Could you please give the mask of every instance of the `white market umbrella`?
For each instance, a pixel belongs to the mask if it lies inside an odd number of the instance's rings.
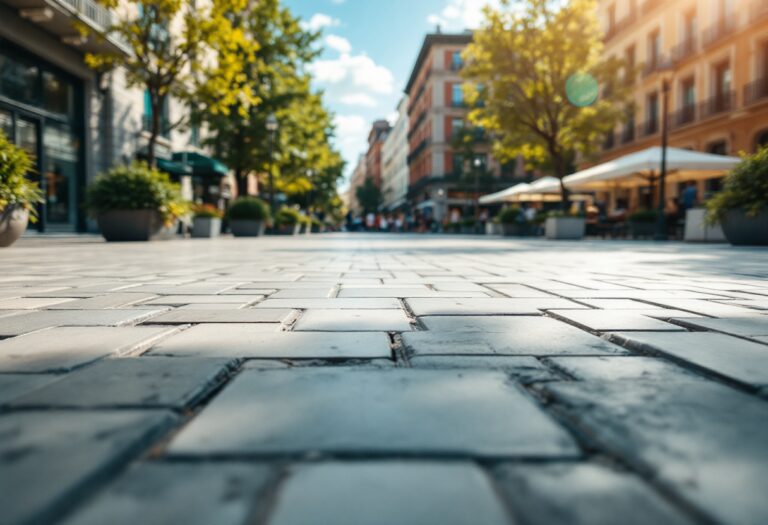
[[[515,200],[515,196],[518,195],[528,189],[530,185],[526,183],[521,183],[504,190],[491,194],[483,196],[479,199],[480,204],[491,204],[505,202],[510,202]]]

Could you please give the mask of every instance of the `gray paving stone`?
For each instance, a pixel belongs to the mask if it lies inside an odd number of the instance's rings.
[[[335,310],[309,310],[304,312],[294,327],[294,331],[334,331],[343,332],[366,331],[380,332],[384,331],[403,332],[412,330],[413,326],[408,318],[402,310],[387,309],[389,310],[370,310],[346,311],[342,312]]]
[[[178,306],[177,309],[184,310],[235,310],[247,307],[251,303],[244,302],[240,303],[195,303]]]
[[[231,289],[224,292],[224,294],[233,293],[238,290],[269,289],[277,290],[296,289],[313,289],[326,288],[330,290],[337,285],[336,280],[329,281],[325,280],[323,281],[271,281],[257,282],[238,285],[235,291]]]
[[[419,317],[419,321],[427,330],[437,332],[472,332],[511,333],[518,334],[524,332],[531,332],[539,337],[545,337],[551,333],[566,332],[572,337],[577,337],[585,335],[590,335],[562,321],[542,316],[500,316],[427,316]]]
[[[581,381],[608,381],[645,380],[653,381],[674,382],[702,380],[702,378],[673,363],[663,359],[641,356],[631,356],[591,357],[581,356],[583,357],[549,357],[545,360],[555,368]]]
[[[521,284],[487,284],[488,287],[500,293],[512,298],[556,298],[554,294],[535,289]]]
[[[508,375],[518,382],[525,384],[543,381],[563,379],[551,371],[536,359],[530,356],[414,356],[410,358],[411,368],[438,369],[467,369],[498,370]]]
[[[138,292],[162,295],[213,295],[221,293],[237,287],[238,283],[233,282],[229,283],[212,283],[200,282],[202,283],[178,284],[159,284],[155,283],[149,284],[141,284],[131,289],[132,292]]]
[[[584,299],[579,301],[579,302],[595,308],[609,310],[643,310],[662,309],[662,307],[644,302],[630,299]]]
[[[270,299],[297,299],[295,298],[308,299],[313,298],[318,299],[322,299],[331,297],[335,287],[321,287],[319,288],[304,288],[282,289],[270,295]]]
[[[565,299],[555,298],[537,298],[533,299],[521,298],[474,298],[453,300],[444,298],[436,299],[424,299],[414,298],[406,301],[414,314],[418,316],[443,315],[540,315],[544,309],[585,309],[586,307]]]
[[[401,309],[402,307],[397,299],[391,298],[337,298],[315,299],[273,299],[269,298],[255,306],[256,309],[265,308],[286,308],[309,309],[351,309],[355,310],[362,309],[372,309],[376,310],[387,309]]]
[[[262,295],[170,295],[156,298],[146,302],[145,304],[152,305],[172,305],[170,306],[197,304],[218,304],[239,303],[250,304],[261,300],[265,297]]]
[[[723,299],[723,295],[692,291],[664,289],[658,290],[629,290],[562,290],[557,293],[562,296],[577,299],[633,299],[643,301],[658,302],[662,300],[666,303],[669,301],[694,299],[695,300],[712,299]]]
[[[149,322],[153,324],[178,324],[201,323],[289,323],[295,318],[297,311],[289,309],[271,309],[265,308],[253,309],[201,310],[176,309],[152,318]]]
[[[391,354],[389,337],[386,333],[364,332],[355,333],[311,332],[267,332],[251,329],[249,325],[235,325],[234,329],[205,325],[198,325],[165,340],[153,348],[151,353],[187,357],[220,357],[274,359],[351,359],[390,358]]]
[[[58,381],[18,399],[10,404],[15,407],[49,408],[102,408],[125,407],[148,408],[189,408],[225,380],[234,368],[235,359],[186,359],[159,357],[134,357],[128,358],[106,359],[86,368],[68,374]]]
[[[100,411],[30,412],[8,413],[0,416],[0,504],[3,523],[13,524],[30,523],[51,523],[62,515],[62,511],[78,501],[80,497],[101,484],[105,477],[151,444],[153,439],[170,426],[174,419],[168,411]]]
[[[762,489],[768,482],[768,451],[765,446],[768,435],[768,404],[764,401],[722,385],[703,381],[685,383],[684,387],[652,381],[604,381],[598,382],[545,383],[543,387],[581,428],[601,444],[635,467],[649,473],[657,483],[712,516],[716,522],[738,525],[751,525],[768,522],[768,499],[762,497]]]
[[[439,291],[427,289],[411,288],[406,287],[400,288],[344,288],[339,293],[339,297],[344,298],[428,298],[438,298],[440,297],[453,298],[489,297],[487,293],[479,291]]]
[[[153,294],[139,293],[129,293],[114,293],[75,300],[49,306],[46,308],[54,310],[94,310],[118,308],[126,308],[146,301],[155,297]]]
[[[506,376],[498,372],[433,370],[357,370],[352,368],[335,367],[285,370],[245,370],[193,420],[171,443],[169,451],[172,455],[233,456],[295,455],[311,452],[342,454],[434,454],[487,457],[575,457],[580,453],[572,438],[528,397],[508,382]]]
[[[768,336],[768,316],[756,316],[752,317],[732,318],[699,318],[693,319],[687,318],[674,320],[680,324],[690,328],[716,331],[728,334],[747,337],[762,336]]]
[[[670,308],[713,317],[745,317],[755,315],[760,312],[755,310],[739,306],[698,299],[656,299],[651,302]]]
[[[136,324],[152,318],[163,311],[158,309],[148,310],[114,309],[112,310],[96,310],[84,312],[74,311],[36,311],[23,314],[0,318],[0,337],[11,337],[47,328],[66,326],[122,326]]]
[[[570,525],[643,525],[654,524],[677,525],[691,525],[695,522],[673,506],[638,478],[628,473],[616,471],[600,465],[585,464],[513,465],[509,464],[493,468],[493,474],[517,521],[523,524]]]
[[[59,372],[68,371],[110,355],[124,355],[141,352],[162,338],[175,332],[176,328],[140,326],[141,327],[61,327],[37,332],[0,341],[0,372]]]
[[[7,404],[15,399],[44,386],[60,378],[59,376],[51,374],[0,374],[0,405]]]
[[[616,345],[583,331],[551,319],[547,319],[547,323],[531,323],[529,330],[523,327],[519,330],[504,332],[455,332],[427,331],[407,333],[402,334],[404,346],[410,355],[528,355],[535,356],[558,355],[581,355],[626,354],[625,350]]]
[[[650,317],[641,312],[629,310],[619,310],[615,311],[605,310],[595,310],[573,311],[556,310],[550,313],[555,316],[569,321],[588,330],[597,331],[625,331],[629,330],[658,331],[686,331],[682,327],[656,319]]]
[[[239,463],[198,463],[192,464],[160,463],[145,463],[133,468],[82,509],[65,521],[63,525],[136,525],[166,525],[173,524],[196,525],[245,525],[250,522],[250,518],[267,504],[261,502],[264,491],[275,476],[270,468],[263,465]]]
[[[487,525],[511,525],[511,520],[486,474],[472,463],[398,462],[365,462],[327,463],[295,467],[279,494],[268,525],[304,525],[309,523],[343,525],[433,524],[450,525],[482,524]]]
[[[488,292],[488,288],[482,286],[475,283],[469,282],[443,282],[441,283],[435,283],[433,286],[434,289],[438,291],[471,291]]]
[[[71,298],[14,298],[0,301],[0,310],[31,310],[49,307],[62,303],[77,302]]]
[[[611,335],[611,339],[625,346],[642,351],[660,353],[724,377],[758,388],[768,387],[768,348],[760,343],[755,343],[723,334],[700,332],[689,332],[670,334],[638,332],[640,333],[619,333]]]

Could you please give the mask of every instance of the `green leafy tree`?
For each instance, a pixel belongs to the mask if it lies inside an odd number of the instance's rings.
[[[494,134],[494,155],[502,161],[511,160],[522,154],[530,164],[551,172],[560,179],[567,175],[578,156],[589,157],[597,151],[606,134],[610,132],[624,115],[630,82],[618,82],[624,61],[602,57],[602,36],[596,16],[596,0],[521,0],[517,2],[502,0],[499,9],[485,8],[485,25],[475,33],[473,43],[465,50],[466,66],[462,72],[467,81],[467,99],[474,106],[469,119]],[[568,203],[568,194],[561,182],[564,208]]]
[[[245,74],[254,60],[258,44],[247,31],[237,25],[234,14],[244,10],[250,2],[246,0],[213,0],[199,4],[192,0],[100,0],[105,6],[114,9],[116,15],[112,24],[106,28],[106,35],[115,37],[128,47],[128,53],[87,54],[86,63],[93,68],[104,71],[120,67],[125,73],[128,86],[142,88],[147,91],[150,107],[149,138],[147,148],[147,161],[154,166],[156,141],[162,131],[186,125],[189,121],[188,115],[167,123],[162,122],[163,109],[172,97],[190,106],[190,114],[201,112],[226,115],[234,109],[244,113],[259,101],[250,84],[245,81]]]
[[[381,189],[376,184],[372,177],[367,177],[362,185],[357,188],[356,187],[355,196],[364,213],[373,213],[377,212],[383,202],[383,197]]]

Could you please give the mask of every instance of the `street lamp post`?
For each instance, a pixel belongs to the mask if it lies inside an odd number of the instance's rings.
[[[474,187],[475,185],[474,192],[474,211],[475,233],[481,233],[479,230],[480,227],[479,222],[480,213],[479,206],[479,181],[480,169],[482,165],[482,160],[478,157],[476,157],[473,162],[474,172]]]
[[[667,155],[668,143],[668,110],[670,86],[670,79],[664,79],[662,85],[662,119],[661,126],[662,153],[659,186],[659,193],[657,213],[657,220],[655,240],[668,240],[668,236],[665,212],[666,196]]]
[[[272,113],[267,117],[266,124],[266,128],[268,132],[269,152],[268,177],[269,179],[269,200],[271,216],[274,218],[276,213],[275,206],[274,184],[273,171],[273,154],[275,134],[279,128],[279,124],[275,115]]]

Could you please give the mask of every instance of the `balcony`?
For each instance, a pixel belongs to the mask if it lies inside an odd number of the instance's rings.
[[[679,62],[691,57],[697,53],[697,41],[695,37],[688,37],[672,48],[672,60],[675,62]]]
[[[635,139],[635,126],[633,121],[629,121],[624,127],[620,134],[620,140],[622,145],[627,144],[633,142]]]
[[[104,34],[112,23],[112,12],[108,9],[94,0],[7,0],[3,3],[16,9],[21,16],[57,37],[64,43],[75,47],[84,52],[90,52],[99,53],[108,52],[128,53],[127,48],[124,43],[113,37],[103,38],[98,38],[94,36],[82,37],[76,28],[76,24],[82,24],[97,33]]]
[[[768,101],[768,76],[751,82],[744,86],[744,104],[747,106]]]
[[[736,18],[728,16],[730,17],[721,18],[714,24],[708,28],[703,32],[702,41],[704,47],[708,47],[718,43],[735,32],[736,28]]]
[[[670,114],[669,123],[671,129],[675,129],[680,128],[695,122],[697,117],[697,109],[696,104],[687,104],[677,111]]]
[[[608,27],[604,36],[604,42],[607,42],[626,29],[636,20],[633,16],[628,16]]]
[[[648,77],[660,71],[669,69],[671,66],[671,61],[666,57],[662,55],[650,60],[643,65],[642,72],[644,78]]]
[[[726,112],[734,110],[736,106],[735,101],[735,92],[729,92],[717,95],[703,102],[700,107],[700,113],[702,118],[712,117]]]
[[[660,126],[660,120],[657,118],[653,118],[644,122],[638,126],[638,136],[645,137],[653,135],[659,132]]]

